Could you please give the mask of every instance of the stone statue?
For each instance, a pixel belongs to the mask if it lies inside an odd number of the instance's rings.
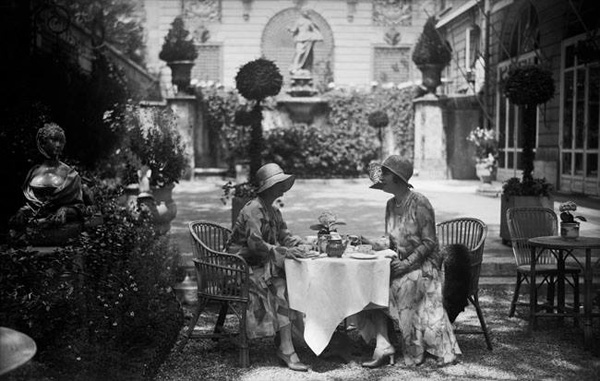
[[[17,231],[32,227],[37,230],[44,229],[59,229],[71,223],[75,223],[78,227],[82,227],[85,215],[92,212],[93,197],[89,189],[82,184],[82,180],[77,171],[59,160],[66,143],[66,138],[63,129],[54,123],[46,123],[37,133],[37,143],[38,149],[45,158],[43,162],[31,168],[22,187],[26,202],[11,219],[10,224]],[[74,229],[78,232],[82,229]]]
[[[301,15],[292,27],[287,29],[293,34],[295,45],[295,54],[291,65],[289,69],[292,75],[298,74],[302,71],[311,72],[313,63],[314,49],[314,44],[318,41],[322,41],[323,37],[318,27],[311,19],[307,11],[303,10]]]

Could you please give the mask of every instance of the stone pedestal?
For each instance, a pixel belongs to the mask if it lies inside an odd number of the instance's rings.
[[[185,145],[188,159],[188,167],[185,172],[183,178],[188,180],[192,178],[196,157],[204,152],[208,155],[209,149],[208,135],[205,139],[198,139],[195,135],[196,129],[199,119],[199,115],[197,109],[197,102],[195,96],[185,95],[179,95],[167,98],[167,103],[177,116],[177,123],[179,131],[182,137],[182,141]],[[202,134],[203,130],[198,132]]]
[[[415,109],[414,115],[415,125],[414,156],[414,168],[419,177],[429,179],[446,179],[450,177],[447,161],[446,134],[443,107],[444,99],[431,94],[428,94],[413,101]]]

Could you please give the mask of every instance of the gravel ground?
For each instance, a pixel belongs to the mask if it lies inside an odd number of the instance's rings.
[[[210,380],[393,380],[400,379],[427,380],[600,380],[600,348],[590,352],[583,349],[582,329],[574,327],[572,319],[566,319],[562,324],[553,319],[541,319],[538,330],[528,336],[524,309],[518,310],[514,318],[507,317],[510,301],[511,292],[485,289],[480,291],[480,300],[485,318],[492,334],[493,351],[487,351],[483,335],[458,335],[459,344],[463,353],[458,364],[440,368],[431,360],[418,367],[407,368],[399,362],[392,366],[384,366],[374,370],[362,368],[360,362],[369,358],[373,348],[363,342],[355,331],[337,335],[333,342],[339,343],[351,352],[352,360],[346,363],[339,357],[325,356],[316,357],[310,349],[301,343],[296,344],[298,355],[311,369],[305,373],[290,371],[276,357],[272,339],[257,339],[250,342],[250,368],[240,368],[238,362],[238,349],[232,341],[190,340],[181,352],[174,350],[161,368],[157,377],[157,381]],[[457,318],[456,325],[458,329],[479,326],[474,309],[470,306]],[[211,309],[202,315],[198,326],[209,329],[216,318],[216,309]],[[225,324],[228,329],[235,329],[236,320],[230,317]],[[600,342],[600,331],[595,323],[595,342]],[[188,305],[187,310],[188,318],[191,310]]]

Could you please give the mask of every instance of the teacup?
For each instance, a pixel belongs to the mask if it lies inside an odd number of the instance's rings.
[[[356,246],[356,251],[360,253],[371,253],[372,251],[372,245],[368,244],[362,244]]]

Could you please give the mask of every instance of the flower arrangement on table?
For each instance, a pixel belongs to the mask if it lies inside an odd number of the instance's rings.
[[[572,201],[567,201],[560,204],[559,207],[561,223],[560,226],[560,234],[562,238],[569,239],[576,239],[579,235],[579,222],[574,220],[578,219],[582,221],[587,221],[585,217],[577,215],[577,217],[570,212],[574,212],[577,208],[577,205]]]
[[[584,217],[579,215],[575,216],[570,212],[574,212],[577,208],[576,202],[570,201],[566,201],[559,205],[560,216],[561,222],[566,223],[577,223],[574,219],[578,219],[585,222],[588,220]]]
[[[337,215],[330,211],[324,211],[318,218],[319,223],[311,225],[309,229],[318,231],[318,247],[320,252],[326,252],[330,256],[340,257],[343,253],[347,243],[342,242],[342,238],[337,231],[337,226],[346,225],[345,223],[337,220]]]
[[[337,219],[337,215],[330,211],[326,211],[321,214],[318,218],[319,223],[311,225],[309,229],[318,231],[318,235],[325,235],[330,234],[333,232],[337,232],[337,226],[342,225],[346,225],[345,222],[339,221]]]

